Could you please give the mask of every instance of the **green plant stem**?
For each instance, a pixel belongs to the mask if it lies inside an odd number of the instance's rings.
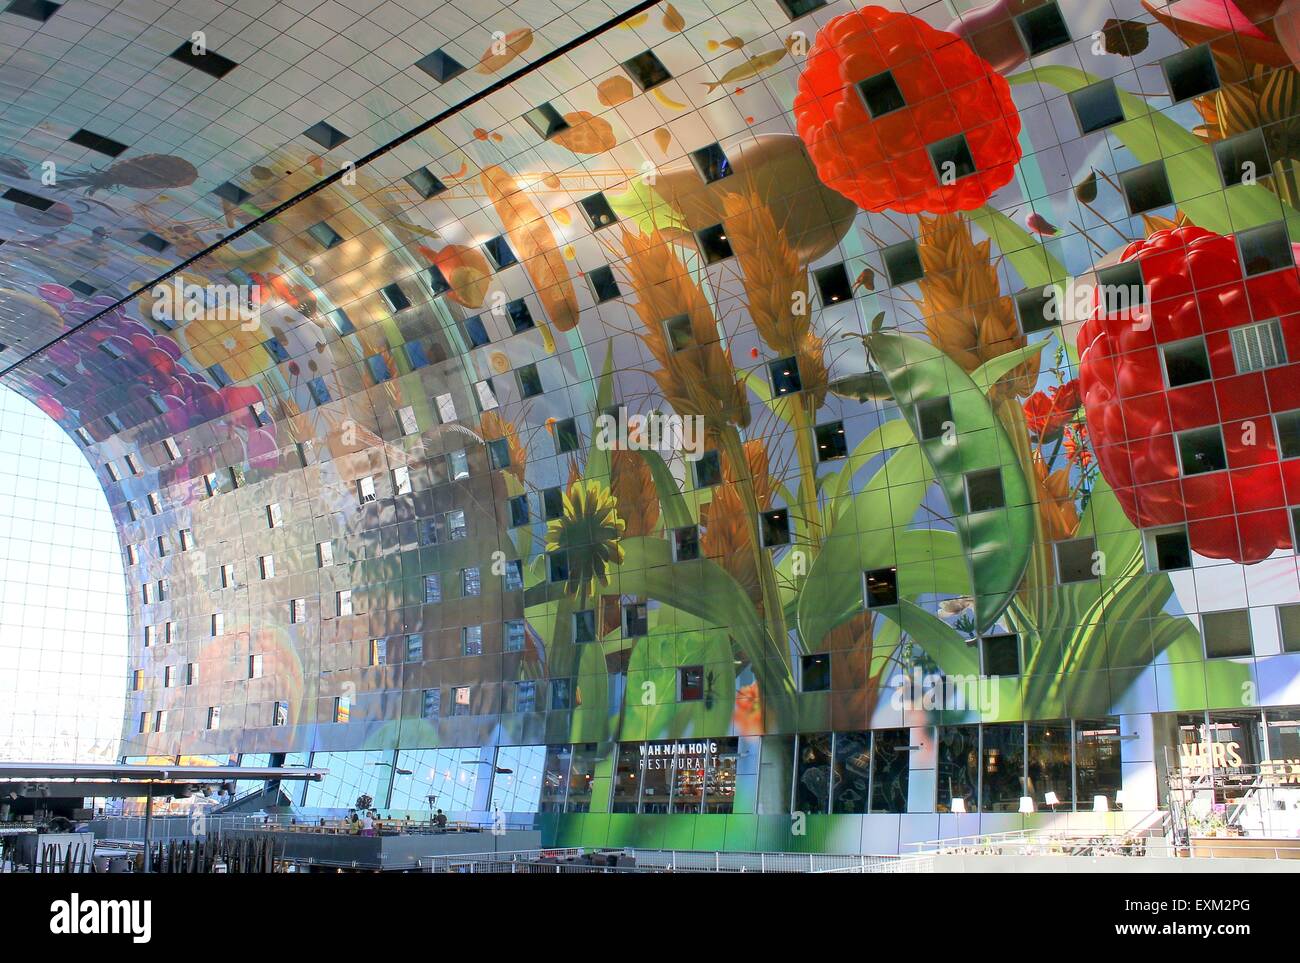
[[[799,504],[799,513],[804,521],[809,567],[816,558],[822,543],[822,523],[816,483],[816,456],[813,432],[814,415],[811,398],[804,396],[794,407],[796,446],[800,467],[800,482],[798,490]]]

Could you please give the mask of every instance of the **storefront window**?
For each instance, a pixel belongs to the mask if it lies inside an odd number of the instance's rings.
[[[869,803],[872,732],[850,732],[834,734],[834,797],[832,803],[834,813],[862,814],[867,812]]]
[[[716,751],[712,753],[706,775],[704,809],[705,813],[722,814],[731,814],[734,809],[738,763],[739,740],[735,738],[715,740]]]
[[[982,767],[981,810],[987,812],[1015,812],[1019,810],[1020,799],[1024,794],[1024,725],[1019,723],[984,726],[982,734]]]
[[[936,811],[941,812],[961,811],[959,806],[955,811],[952,803],[960,799],[967,811],[975,811],[978,807],[977,795],[979,764],[979,727],[975,725],[942,727],[939,732]]]
[[[612,792],[611,809],[612,813],[636,813],[640,796],[641,770],[640,744],[634,743],[619,744]]]
[[[1268,759],[1275,761],[1300,760],[1300,709],[1266,709]]]
[[[1071,762],[1071,726],[1068,719],[1052,722],[1028,722],[1027,784],[1026,795],[1033,797],[1035,806],[1043,810],[1071,809],[1073,805]],[[1054,798],[1056,802],[1049,802],[1049,798]]]
[[[795,789],[795,811],[807,813],[827,813],[829,809],[832,777],[832,735],[827,733],[798,736],[797,765]]]
[[[502,747],[497,750],[496,768],[512,770],[507,773],[499,772],[493,773],[490,810],[506,813],[534,813],[538,811],[542,792],[543,774],[546,757],[546,748],[542,746],[521,746],[517,747]]]
[[[590,811],[593,781],[596,767],[599,760],[597,744],[583,744],[574,747],[568,780],[568,790],[564,811],[572,813],[584,813]]]
[[[870,811],[876,813],[905,813],[908,807],[909,776],[911,764],[911,732],[907,729],[878,730],[874,733],[872,757],[872,786]]]
[[[1075,720],[1075,733],[1076,776],[1079,811],[1093,810],[1096,796],[1105,796],[1110,807],[1114,808],[1117,793],[1122,787],[1121,747],[1119,722],[1116,718],[1105,719]]]
[[[705,781],[709,756],[707,751],[708,743],[701,743],[705,748],[704,752],[694,753],[683,746],[679,747],[676,756],[672,787],[672,813],[699,813],[702,807]]]
[[[438,808],[447,813],[466,813],[475,810],[475,797],[478,779],[490,771],[489,767],[477,764],[485,750],[475,747],[454,749],[404,750],[398,753],[397,765],[399,769],[410,770],[410,776],[399,772],[394,776],[392,810],[428,815]]]
[[[640,782],[642,794],[640,812],[650,814],[666,814],[669,810],[669,792],[674,763],[675,745],[670,742],[658,742],[630,746],[634,750],[640,750],[642,754]]]
[[[563,812],[565,807],[566,791],[568,787],[573,750],[569,745],[547,747],[543,770],[542,785],[539,801],[539,812],[550,813]]]

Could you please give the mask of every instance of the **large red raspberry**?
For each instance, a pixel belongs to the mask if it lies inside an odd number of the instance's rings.
[[[794,106],[798,134],[806,144],[822,181],[866,210],[945,213],[976,208],[1012,178],[1021,153],[1017,138],[1021,123],[1006,81],[960,37],[934,28],[918,18],[875,6],[838,16],[819,31],[799,80]],[[928,147],[963,134],[975,170],[942,184]],[[893,83],[882,77],[887,106],[896,107],[873,118],[857,84],[890,73]],[[949,170],[960,175],[965,165],[957,164]]]
[[[1191,548],[1201,555],[1251,564],[1292,543],[1286,506],[1300,503],[1300,459],[1280,460],[1271,414],[1300,409],[1300,275],[1294,267],[1244,278],[1235,239],[1188,226],[1158,232],[1127,247],[1122,258],[1140,261],[1147,301],[1143,306],[1107,314],[1097,307],[1079,331],[1080,381],[1088,423],[1100,469],[1131,522],[1140,527],[1187,523]],[[1231,330],[1277,318],[1290,363],[1238,373]],[[1175,433],[1220,424],[1227,469],[1189,474],[1180,471]],[[1162,364],[1162,346],[1202,336],[1211,377],[1170,388]]]

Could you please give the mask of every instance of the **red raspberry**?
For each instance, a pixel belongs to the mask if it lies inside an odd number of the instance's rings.
[[[960,37],[934,28],[918,18],[875,6],[838,16],[819,31],[799,80],[794,106],[798,134],[806,144],[822,181],[866,210],[945,213],[976,208],[1012,178],[1021,153],[1017,138],[1021,123],[1006,81]],[[975,171],[942,185],[927,147],[963,133]],[[889,70],[905,105],[873,119],[856,85]]]
[[[1131,522],[1140,527],[1187,523],[1191,549],[1204,556],[1253,563],[1293,544],[1286,506],[1300,504],[1300,459],[1280,460],[1271,414],[1300,409],[1300,361],[1238,374],[1230,331],[1261,321],[1278,319],[1288,359],[1300,359],[1300,273],[1293,267],[1244,278],[1235,239],[1192,226],[1160,231],[1125,248],[1123,261],[1140,261],[1147,302],[1141,307],[1105,315],[1097,306],[1079,331],[1080,381],[1089,428],[1101,471]],[[1227,469],[1186,475],[1180,472],[1174,432],[1220,424]],[[1167,388],[1160,347],[1203,336],[1211,378]]]

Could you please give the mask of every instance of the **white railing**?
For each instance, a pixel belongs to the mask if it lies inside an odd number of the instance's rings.
[[[1103,830],[1036,829],[960,836],[906,844],[916,850],[918,855],[1007,855],[1026,856],[1043,855],[1066,856],[1104,856],[1141,857],[1168,849],[1162,836],[1149,837],[1141,832],[1107,832]]]
[[[592,850],[569,848],[511,852],[449,855],[420,859],[420,866],[430,872],[502,873],[552,872],[723,873],[812,873],[835,872],[878,873],[933,872],[933,856],[894,856],[702,851],[649,850],[635,849],[613,850]],[[611,856],[615,859],[614,865],[601,864]]]

